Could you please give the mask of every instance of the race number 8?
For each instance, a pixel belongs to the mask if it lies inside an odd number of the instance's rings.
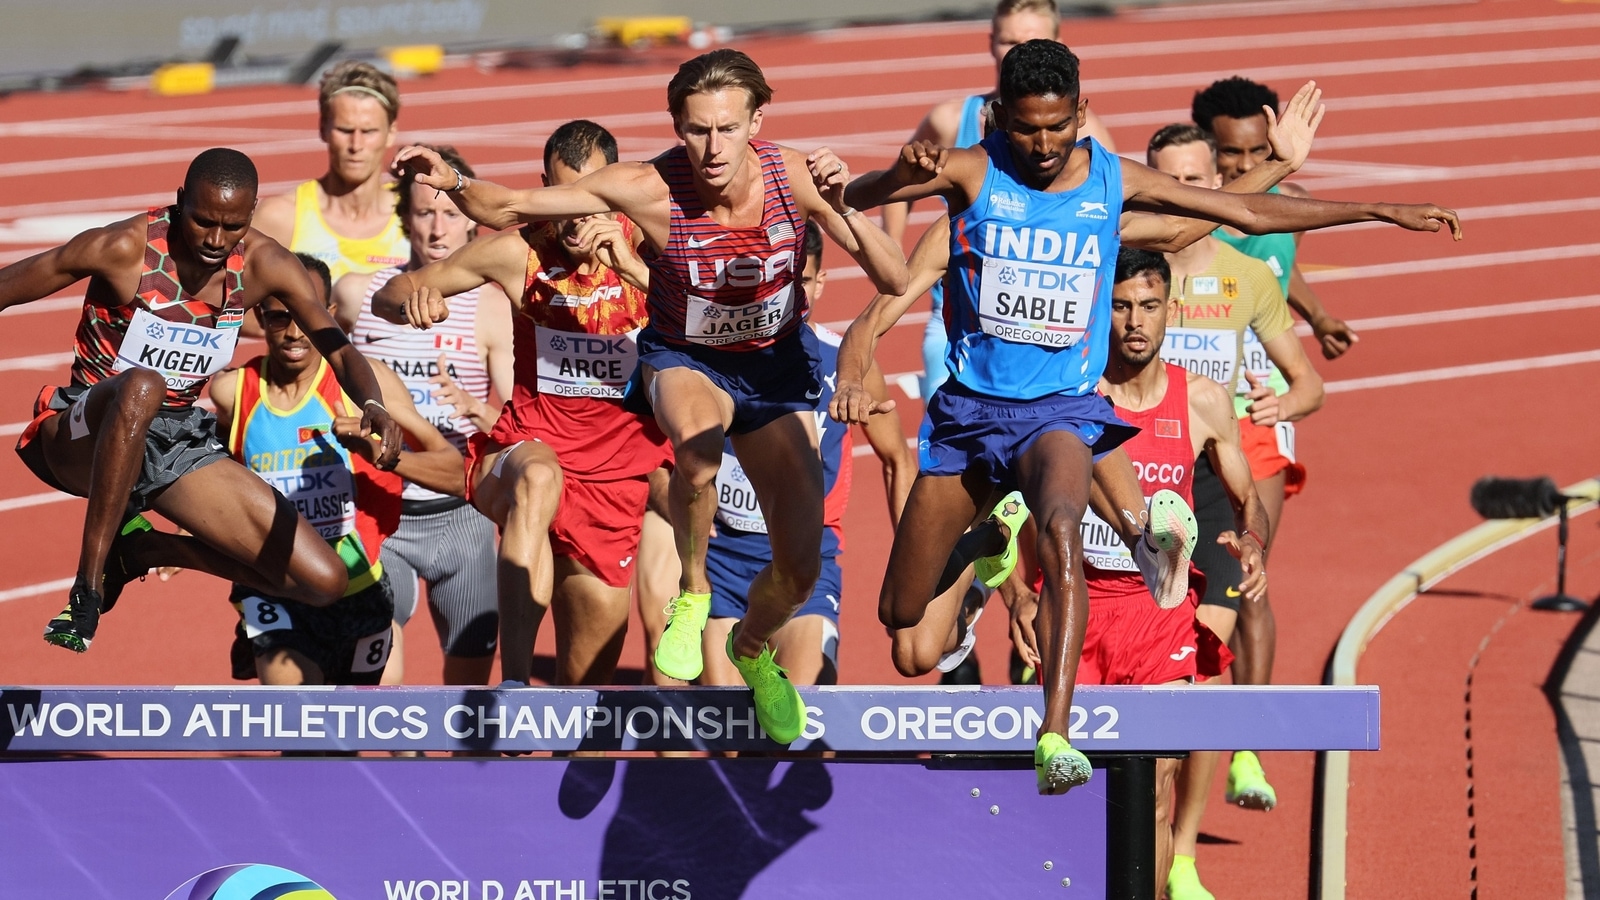
[[[267,632],[293,628],[287,608],[277,602],[259,597],[252,596],[245,599],[241,605],[246,636],[251,639]]]
[[[387,628],[380,632],[357,639],[350,669],[352,673],[364,673],[380,671],[385,667],[390,653],[392,628]]]

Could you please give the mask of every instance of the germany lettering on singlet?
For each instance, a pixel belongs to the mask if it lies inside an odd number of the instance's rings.
[[[665,152],[654,161],[670,191],[670,236],[663,253],[647,259],[651,272],[649,303],[652,326],[668,341],[734,351],[762,349],[791,334],[805,320],[810,307],[797,278],[803,265],[805,220],[795,206],[781,149],[773,143],[751,140],[759,162],[764,191],[762,217],[755,227],[731,228],[712,221],[697,195],[689,162],[682,146]]]
[[[193,405],[209,378],[226,367],[231,361],[244,313],[242,275],[244,263],[244,243],[237,244],[224,264],[223,306],[219,309],[186,293],[180,284],[177,267],[169,251],[169,233],[176,208],[164,207],[148,210],[146,249],[140,282],[131,300],[113,296],[101,280],[91,278],[74,343],[73,384],[89,386],[136,367],[160,372],[166,383],[164,409],[182,409]]]

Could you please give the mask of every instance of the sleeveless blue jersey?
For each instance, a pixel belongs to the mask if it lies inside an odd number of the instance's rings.
[[[954,144],[955,148],[965,148],[978,145],[982,139],[982,112],[987,101],[983,95],[971,95],[964,100],[960,115],[958,130]],[[932,315],[936,317],[942,315],[943,301],[943,280],[933,283],[929,292],[932,299]]]
[[[989,156],[988,175],[970,206],[951,220],[950,268],[946,278],[945,324],[950,344],[946,361],[954,379],[972,392],[1001,399],[1029,400],[1052,395],[1084,396],[1094,391],[1104,368],[1108,350],[1111,293],[1120,241],[1119,224],[1123,195],[1120,159],[1089,137],[1078,143],[1089,147],[1092,162],[1084,183],[1069,192],[1041,192],[1026,187],[1017,179],[1005,133],[997,132],[979,144]]]
[[[815,414],[824,476],[824,530],[821,551],[822,558],[834,558],[842,552],[842,518],[851,484],[851,469],[846,461],[853,457],[849,426],[835,421],[826,413],[835,391],[839,348],[842,336],[825,328],[807,325],[816,329],[821,358],[822,391]],[[718,507],[715,516],[717,533],[708,544],[710,552],[733,553],[765,563],[772,558],[765,519],[741,465],[735,455],[731,441],[726,441],[716,481]]]

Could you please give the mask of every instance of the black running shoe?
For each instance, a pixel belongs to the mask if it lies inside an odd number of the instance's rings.
[[[154,531],[152,524],[143,515],[136,515],[125,523],[114,538],[109,549],[103,570],[102,593],[103,602],[101,612],[106,614],[115,606],[125,586],[135,580],[144,580],[149,570],[131,571],[125,557],[131,537],[142,532]]]
[[[103,605],[101,595],[89,588],[80,580],[73,584],[66,609],[47,624],[44,634],[46,642],[80,653],[87,650],[95,635]]]

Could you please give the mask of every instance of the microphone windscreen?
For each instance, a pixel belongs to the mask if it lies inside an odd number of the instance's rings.
[[[1470,500],[1473,509],[1485,519],[1541,518],[1554,514],[1564,500],[1553,481],[1547,477],[1532,479],[1510,479],[1487,476],[1478,480],[1471,489]]]

